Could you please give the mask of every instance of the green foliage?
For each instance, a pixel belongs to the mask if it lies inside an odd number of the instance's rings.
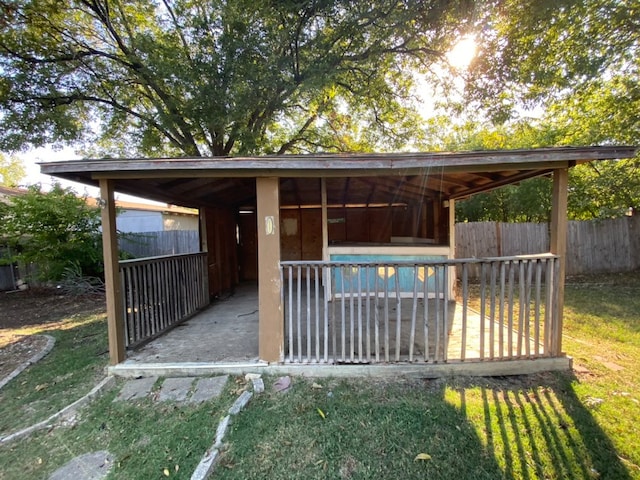
[[[573,220],[584,220],[619,217],[626,214],[630,207],[635,211],[640,210],[640,158],[594,162],[578,165],[570,170],[568,204],[568,217]],[[428,140],[421,146],[428,150],[496,150],[565,145],[567,139],[565,131],[557,126],[557,120],[551,114],[540,120],[527,119],[510,122],[497,126],[487,123],[472,122],[452,123],[448,117],[440,116],[429,119],[425,136]],[[551,179],[547,177],[524,180],[518,185],[508,186],[472,197],[456,203],[456,221],[549,222],[551,210]]]
[[[22,179],[26,174],[24,166],[18,158],[12,157],[7,157],[0,152],[0,186],[14,187],[17,186]]]
[[[494,3],[494,8],[485,8],[476,22],[477,35],[481,45],[480,53],[472,66],[468,93],[471,99],[478,101],[497,119],[506,118],[514,113],[514,107],[525,105],[544,105],[548,107],[559,102],[577,107],[569,115],[581,112],[585,117],[597,118],[617,124],[613,131],[626,135],[620,127],[633,118],[625,114],[610,116],[617,111],[633,111],[639,100],[640,46],[640,8],[635,0],[555,0],[551,1],[525,0],[508,0]],[[601,125],[595,135],[589,135],[589,143],[600,143],[599,132],[611,129],[611,125]],[[580,132],[581,126],[565,125],[574,132]],[[591,109],[597,103],[608,108]],[[637,119],[634,130],[638,133]]]
[[[77,197],[72,190],[55,184],[50,192],[42,192],[39,186],[32,186],[26,194],[14,197],[9,205],[0,205],[0,238],[2,242],[12,247],[12,251],[17,253],[9,260],[35,264],[41,280],[59,281],[69,268],[78,269],[86,275],[99,275],[102,271],[102,258],[99,229],[100,215],[98,208],[88,206],[85,198]]]
[[[430,122],[428,131],[438,147],[446,149],[471,148],[523,148],[571,145],[623,144],[640,145],[640,124],[637,113],[640,108],[640,6],[634,0],[506,0],[488,3],[476,16],[473,29],[480,50],[465,76],[466,85],[463,99],[443,106],[448,113],[445,123],[440,118]],[[622,215],[631,207],[637,211],[640,206],[640,158],[630,160],[603,162],[578,166],[570,171],[569,216],[574,219],[608,218]],[[461,204],[463,218],[517,219],[518,215],[505,214],[501,205],[519,203],[519,194],[500,192],[469,200],[468,204]],[[540,205],[534,202],[529,217],[537,217]],[[526,113],[536,110],[539,119],[525,118]],[[467,122],[465,118],[474,118],[477,122]],[[488,119],[486,125],[477,119]]]
[[[0,15],[0,146],[13,149],[55,142],[88,141],[90,155],[209,155],[252,154],[293,151],[389,148],[404,145],[417,129],[415,111],[409,106],[411,78],[406,72],[425,69],[439,60],[465,26],[472,12],[470,0],[424,2],[387,0],[356,2],[342,0],[306,2],[162,0],[111,1],[3,0]]]

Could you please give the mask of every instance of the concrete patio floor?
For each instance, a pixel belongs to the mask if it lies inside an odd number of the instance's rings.
[[[127,352],[126,364],[138,364],[161,363],[171,364],[184,363],[258,363],[258,293],[256,284],[245,283],[237,286],[233,294],[217,301],[188,320],[164,334],[139,348]]]

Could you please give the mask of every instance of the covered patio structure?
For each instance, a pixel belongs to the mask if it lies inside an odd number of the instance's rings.
[[[376,372],[414,372],[427,375],[459,373],[492,375],[567,368],[571,363],[562,350],[562,322],[567,219],[568,169],[579,162],[633,157],[634,147],[588,147],[447,153],[353,154],[288,155],[252,157],[82,160],[41,164],[42,173],[95,185],[101,188],[101,197],[110,358],[114,372],[157,373],[158,366],[133,351],[140,346],[169,349],[167,342],[179,343],[177,335],[188,327],[172,328],[187,318],[189,329],[200,322],[201,329],[171,363],[186,372],[237,371],[259,367],[337,375],[339,370]],[[455,200],[541,175],[553,176],[553,199],[550,250],[536,255],[482,259],[455,259]],[[118,260],[114,199],[115,191],[200,210],[201,253],[123,261]],[[240,352],[229,360],[198,355],[198,345],[233,345],[238,334],[254,338],[236,345],[257,345],[257,352]],[[221,331],[222,304],[252,295],[255,307],[225,317],[229,328]],[[233,329],[251,317],[256,328]],[[478,284],[469,282],[470,269],[480,272]],[[201,313],[213,301],[212,309]]]

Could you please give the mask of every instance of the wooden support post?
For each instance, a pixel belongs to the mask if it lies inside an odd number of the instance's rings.
[[[103,251],[107,313],[108,337],[109,344],[110,364],[115,365],[125,360],[126,356],[124,341],[124,323],[122,289],[119,271],[119,260],[117,236],[113,181],[106,179],[101,179],[100,184]]]
[[[558,356],[562,354],[562,338],[566,259],[567,237],[568,228],[567,209],[568,179],[568,169],[561,169],[555,170],[553,176],[553,190],[552,207],[550,231],[550,249],[551,253],[558,256],[558,275],[556,279],[555,292],[555,299],[553,311],[553,318],[551,336],[551,352],[552,356]]]
[[[257,207],[259,306],[259,359],[269,362],[282,362],[284,357],[284,334],[283,311],[281,300],[281,280],[279,267],[280,255],[279,179],[273,177],[256,179]]]

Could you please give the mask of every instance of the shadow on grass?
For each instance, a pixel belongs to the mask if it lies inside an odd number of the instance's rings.
[[[587,478],[630,479],[630,475],[618,456],[613,444],[578,398],[571,385],[572,377],[563,375],[540,376],[496,379],[410,382],[321,381],[322,389],[298,378],[292,391],[284,395],[269,393],[252,401],[252,406],[235,419],[229,439],[229,449],[223,454],[215,478],[341,478],[518,479],[556,478],[583,479]],[[429,454],[427,460],[415,460],[419,453]]]
[[[457,408],[442,400],[443,386],[417,384],[352,381],[317,381],[323,386],[296,378],[293,389],[285,394],[268,393],[253,400],[249,408],[235,419],[229,439],[229,448],[223,455],[215,478],[234,479],[267,478],[271,479],[334,478],[341,479],[376,478],[418,478],[441,479],[462,478],[487,479],[501,478],[501,470],[493,458],[487,455],[477,434]],[[420,453],[429,454],[426,460],[415,460]]]
[[[523,377],[519,380],[528,384],[516,384],[517,379],[505,379],[489,386],[480,387],[487,452],[502,465],[504,478],[534,479],[539,478],[584,479],[591,478],[624,480],[633,478],[618,456],[612,441],[596,422],[589,409],[581,402],[573,388],[572,382],[577,380],[570,374],[548,374],[543,376]],[[461,412],[467,412],[469,389],[458,389]]]

